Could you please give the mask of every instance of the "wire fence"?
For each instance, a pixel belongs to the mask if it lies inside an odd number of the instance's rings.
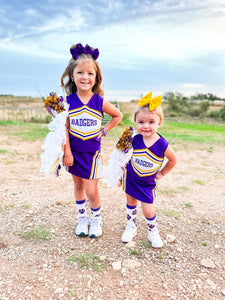
[[[51,118],[51,117],[44,108],[25,108],[5,107],[0,107],[0,120],[5,121],[22,121],[29,122],[44,123],[48,123]]]
[[[0,120],[3,121],[20,121],[36,123],[48,123],[50,122],[52,118],[45,108],[24,108],[12,107],[0,106]],[[105,124],[109,121],[111,117],[104,113],[104,117],[103,124]],[[119,109],[120,107],[119,102],[114,102],[113,104]]]

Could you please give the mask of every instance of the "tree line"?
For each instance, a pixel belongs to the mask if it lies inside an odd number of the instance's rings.
[[[177,93],[171,92],[166,92],[163,96],[163,100],[166,105],[166,115],[172,117],[181,116],[200,117],[208,117],[213,118],[219,120],[225,121],[225,105],[221,105],[223,106],[220,110],[210,111],[210,106],[217,100],[225,103],[225,99],[217,97],[217,96],[210,93],[204,94],[197,94],[189,97],[185,96],[180,93],[176,92]]]

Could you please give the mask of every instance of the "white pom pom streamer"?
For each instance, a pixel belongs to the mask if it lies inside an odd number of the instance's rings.
[[[128,163],[131,158],[133,151],[132,143],[133,137],[133,129],[131,126],[130,128],[126,128],[120,137],[116,145],[116,147],[110,155],[109,164],[104,170],[103,173],[103,182],[107,184],[109,186],[114,188],[118,188],[121,184],[121,181],[126,164]]]
[[[110,155],[109,163],[108,166],[104,169],[103,174],[103,182],[107,184],[109,186],[115,189],[119,187],[121,185],[121,181],[124,169],[126,165],[129,161],[132,155],[134,149],[130,149],[127,153],[122,152],[120,149],[114,149]]]
[[[66,142],[66,130],[65,126],[68,115],[68,109],[70,105],[63,101],[63,106],[65,110],[59,113],[53,112],[54,116],[48,127],[50,131],[47,135],[44,141],[42,148],[44,152],[41,156],[41,167],[40,171],[45,173],[45,176],[54,178],[58,176],[59,169],[62,164],[64,153],[64,146]]]

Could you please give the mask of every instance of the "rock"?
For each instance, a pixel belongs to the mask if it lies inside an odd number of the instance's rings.
[[[0,249],[3,248],[7,248],[8,245],[6,243],[2,242],[0,242]]]
[[[211,288],[212,290],[216,290],[216,284],[212,281],[209,279],[207,279],[206,282],[207,286]]]
[[[140,265],[141,267],[141,263],[131,259],[128,259],[124,260],[124,261],[122,265],[123,267],[128,269],[133,270],[139,267]]]
[[[137,244],[133,241],[126,243],[125,247],[128,248],[134,249],[136,245]]]
[[[215,265],[211,259],[207,258],[206,259],[202,259],[201,261],[201,265],[207,268],[215,268]]]
[[[167,234],[166,236],[166,240],[168,243],[172,243],[175,242],[176,238],[175,236],[171,234]]]
[[[208,274],[204,273],[201,273],[197,275],[201,280],[207,280],[208,278]]]
[[[121,262],[119,261],[115,261],[117,262],[113,262],[112,265],[113,270],[116,271],[121,269]]]
[[[183,253],[183,249],[179,247],[177,249],[178,254],[179,253]]]
[[[220,249],[222,247],[218,244],[215,244],[214,247],[216,249]]]
[[[63,288],[59,288],[55,290],[54,293],[55,294],[59,294],[63,292]]]

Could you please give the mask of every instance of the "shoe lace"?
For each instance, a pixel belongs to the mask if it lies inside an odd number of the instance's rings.
[[[79,223],[83,225],[84,225],[88,222],[88,218],[86,217],[79,217]]]
[[[100,224],[100,219],[98,218],[92,218],[91,221],[91,225],[95,227],[99,226]]]

